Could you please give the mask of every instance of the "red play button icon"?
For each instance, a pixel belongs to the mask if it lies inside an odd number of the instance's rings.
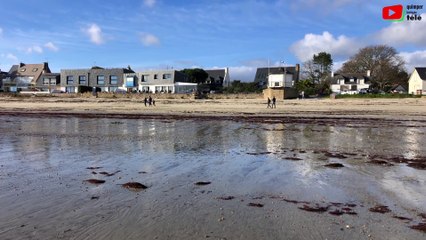
[[[382,11],[382,15],[383,19],[388,20],[401,20],[403,17],[403,10],[404,10],[402,5],[395,5],[391,6],[388,6],[384,7]]]

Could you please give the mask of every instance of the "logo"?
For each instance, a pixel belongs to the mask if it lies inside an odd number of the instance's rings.
[[[405,13],[403,5],[394,5],[392,6],[388,6],[384,7],[382,11],[382,15],[383,19],[387,20],[396,21],[403,21],[404,17],[405,17]]]

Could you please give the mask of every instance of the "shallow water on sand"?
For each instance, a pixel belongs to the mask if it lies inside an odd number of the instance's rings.
[[[408,228],[425,220],[418,215],[426,212],[426,170],[408,164],[426,159],[426,126],[418,123],[365,125],[346,122],[342,124],[292,124],[235,122],[231,121],[96,119],[75,118],[23,118],[2,116],[0,128],[0,239],[222,239],[341,238],[362,239],[371,234],[378,239],[423,238],[425,233]],[[121,186],[127,182],[139,182],[149,187],[141,191],[132,191]],[[368,209],[378,205],[388,206],[391,212],[384,214],[371,213]],[[326,211],[308,212],[303,210],[320,206],[326,207]],[[337,210],[357,213],[335,216],[329,213]],[[104,184],[90,184],[87,179],[105,180]],[[341,163],[337,168],[326,167],[331,163]],[[402,216],[412,219],[403,221],[392,217]],[[374,160],[382,160],[381,164],[373,164]],[[342,210],[342,206],[349,206],[350,210]]]

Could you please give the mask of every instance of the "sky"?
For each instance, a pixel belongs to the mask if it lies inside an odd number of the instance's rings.
[[[110,68],[131,66],[134,71],[172,68],[177,70],[196,67],[210,69],[229,67],[231,80],[253,81],[256,68],[260,67],[302,64],[306,60],[312,59],[313,54],[325,51],[332,54],[335,71],[362,47],[380,44],[386,44],[395,48],[406,62],[406,69],[410,73],[414,67],[426,66],[426,9],[420,9],[416,11],[423,19],[419,21],[411,21],[393,22],[382,19],[382,8],[389,5],[403,4],[405,8],[408,4],[421,5],[426,1],[358,0],[301,0],[297,1],[279,0],[182,0],[178,1],[164,0],[73,0],[2,0],[0,10],[0,69],[7,72],[13,64],[48,62],[51,70],[58,73],[62,69],[87,68],[98,66]]]

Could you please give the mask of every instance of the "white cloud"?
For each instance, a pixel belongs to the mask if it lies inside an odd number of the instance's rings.
[[[143,1],[145,6],[151,7],[155,7],[153,6],[156,4],[156,0],[145,0]]]
[[[246,82],[252,82],[254,79],[257,68],[258,67],[250,66],[236,66],[232,67],[229,67],[230,80],[232,81],[235,80],[240,80]]]
[[[96,24],[92,24],[86,29],[84,29],[84,32],[90,37],[90,41],[98,45],[102,44],[104,41],[101,28]]]
[[[39,46],[35,45],[31,47],[30,46],[27,50],[27,53],[39,53],[39,54],[43,53],[43,49]]]
[[[303,39],[296,42],[290,47],[290,51],[301,61],[306,61],[312,59],[313,55],[322,52],[326,52],[331,54],[333,59],[345,59],[357,52],[360,46],[359,42],[352,38],[342,35],[335,37],[331,34],[326,31],[321,34],[323,35],[318,35],[310,33],[305,35]]]
[[[18,60],[18,58],[14,55],[10,53],[6,54],[1,54],[1,57],[12,61],[15,62],[19,61]]]
[[[390,26],[383,29],[376,34],[376,38],[381,42],[386,44],[393,45],[416,44],[420,46],[426,46],[426,21],[423,19],[426,19],[426,14],[421,14],[422,20],[420,21],[411,21],[393,22]]]
[[[155,36],[151,34],[147,33],[142,33],[141,36],[141,40],[144,46],[151,46],[158,45],[160,44],[160,40]]]
[[[426,50],[422,50],[424,51],[406,52],[401,52],[399,55],[405,60],[406,64],[406,70],[407,70],[409,74],[414,70],[414,67],[425,67],[426,65]]]
[[[59,49],[54,43],[50,42],[49,42],[45,44],[44,47],[52,51],[53,51],[57,52]]]

